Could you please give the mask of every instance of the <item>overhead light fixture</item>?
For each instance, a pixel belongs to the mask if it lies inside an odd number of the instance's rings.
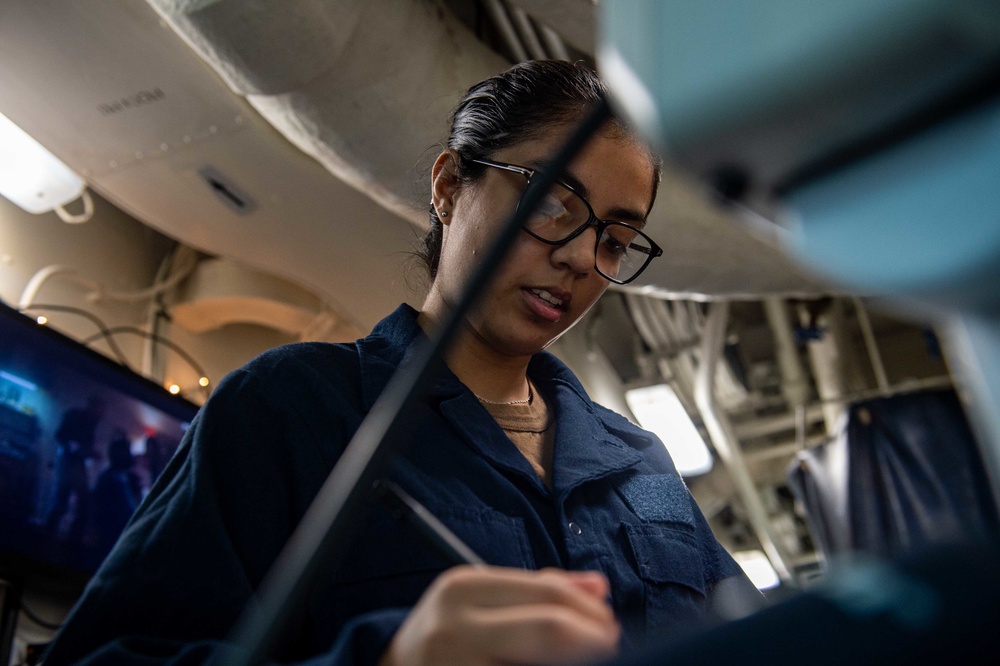
[[[712,468],[713,460],[709,450],[686,410],[671,387],[665,384],[630,389],[625,392],[626,402],[641,426],[657,435],[664,443],[679,473],[683,476],[694,476],[708,472]]]
[[[92,206],[85,192],[85,183],[80,177],[39,143],[6,117],[0,114],[0,194],[29,213],[40,214],[55,210],[59,211],[66,204],[84,196],[85,209]],[[63,211],[59,214],[65,221],[75,222],[86,221],[78,216],[70,216]]]
[[[764,590],[774,588],[780,584],[780,579],[766,555],[760,550],[733,552],[732,557],[740,566],[754,585],[760,590]]]

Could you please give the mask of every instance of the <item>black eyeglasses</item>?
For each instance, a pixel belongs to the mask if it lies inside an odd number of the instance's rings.
[[[591,226],[596,227],[595,268],[600,275],[612,282],[625,285],[637,278],[655,257],[662,256],[662,249],[643,232],[625,223],[598,219],[588,201],[568,184],[556,181],[522,226],[523,230],[541,242],[551,245],[563,245],[581,234]],[[520,174],[529,184],[536,171],[522,166],[479,159],[470,159],[475,163]],[[523,191],[517,207],[520,207],[524,195]]]

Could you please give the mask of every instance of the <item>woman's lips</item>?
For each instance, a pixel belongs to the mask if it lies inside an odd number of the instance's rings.
[[[533,294],[545,301],[556,308],[562,308],[563,304],[563,299],[556,296],[547,290],[541,289],[533,288],[528,290]]]
[[[568,307],[569,303],[569,295],[560,292],[554,293],[549,290],[538,288],[524,288],[522,291],[530,309],[544,319],[554,322],[560,319]]]

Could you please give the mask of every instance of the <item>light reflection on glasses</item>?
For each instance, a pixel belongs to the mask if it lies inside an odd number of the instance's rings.
[[[595,259],[595,268],[600,275],[616,284],[626,284],[638,277],[654,258],[662,255],[662,250],[652,239],[639,229],[625,223],[598,219],[589,202],[571,186],[556,180],[549,190],[522,225],[523,230],[538,240],[550,245],[561,245],[567,243],[592,226],[596,228]],[[536,171],[523,166],[481,159],[471,159],[472,162],[518,174],[524,177],[528,186]],[[520,208],[526,186],[517,204]]]

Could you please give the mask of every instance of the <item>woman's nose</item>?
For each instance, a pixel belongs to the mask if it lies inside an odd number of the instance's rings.
[[[553,264],[559,267],[565,266],[575,273],[583,276],[594,270],[595,254],[594,248],[596,243],[596,229],[591,227],[565,244],[554,246],[550,256]]]

